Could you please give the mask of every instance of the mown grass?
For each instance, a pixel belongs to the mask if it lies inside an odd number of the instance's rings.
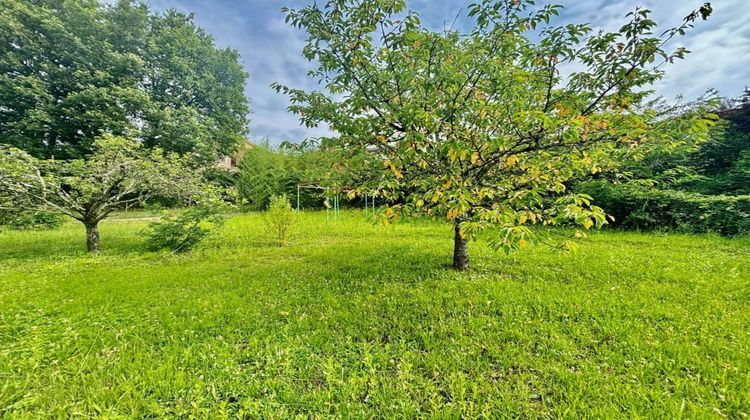
[[[144,220],[112,220],[102,226],[103,255],[94,258],[83,251],[83,229],[73,224],[52,232],[0,232],[0,417],[105,416],[283,417],[302,416],[408,417],[432,414],[444,416],[613,417],[745,417],[750,410],[750,241],[703,236],[604,232],[591,235],[574,254],[537,247],[510,256],[494,253],[481,242],[471,244],[473,270],[464,274],[450,271],[451,231],[447,225],[420,220],[388,227],[369,224],[360,213],[349,212],[337,223],[326,224],[323,213],[303,214],[290,247],[270,246],[258,214],[232,217],[223,233],[188,255],[142,253]]]

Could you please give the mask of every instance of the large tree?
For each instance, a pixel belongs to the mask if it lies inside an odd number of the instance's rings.
[[[483,228],[500,227],[502,232],[490,242],[499,248],[515,249],[540,236],[529,225],[554,225],[571,222],[587,228],[605,223],[605,215],[584,196],[566,192],[566,182],[582,173],[600,170],[601,164],[616,148],[637,146],[654,138],[670,138],[694,129],[693,125],[676,124],[645,106],[649,86],[663,77],[663,64],[683,57],[688,52],[683,48],[666,51],[668,41],[685,33],[699,17],[705,18],[712,12],[709,3],[689,14],[681,25],[654,36],[656,25],[646,9],[635,9],[618,32],[594,32],[588,24],[549,25],[562,6],[552,5],[537,7],[530,0],[483,0],[468,7],[468,19],[436,32],[422,25],[416,12],[407,11],[405,0],[333,0],[296,10],[286,9],[288,22],[308,33],[304,56],[319,63],[310,75],[320,81],[326,90],[309,92],[278,85],[277,89],[289,95],[293,103],[291,107],[309,127],[327,123],[338,135],[324,141],[357,157],[349,166],[359,192],[376,193],[395,203],[385,211],[389,219],[409,211],[445,216],[454,223],[454,268],[463,269],[469,267],[467,241]],[[472,26],[467,32],[457,29]]]
[[[193,23],[192,16],[172,10],[152,15],[145,4],[131,0],[105,3],[93,0],[0,0],[0,142],[20,148],[39,158],[79,158],[93,152],[96,137],[102,132],[118,135],[131,134],[135,130],[146,145],[184,154],[189,153],[207,162],[222,154],[230,154],[246,135],[248,106],[243,87],[247,76],[241,65],[236,50],[216,48],[211,36]]]
[[[141,142],[121,137],[105,135],[95,141],[94,152],[85,159],[51,160],[38,159],[19,149],[8,146],[0,145],[0,208],[8,206],[66,215],[82,223],[86,227],[87,249],[95,253],[100,252],[98,224],[113,212],[127,205],[142,203],[155,196],[175,198],[187,203],[202,196],[204,192],[200,173],[186,165],[186,158],[174,153],[165,155],[161,149],[149,150],[143,147]]]

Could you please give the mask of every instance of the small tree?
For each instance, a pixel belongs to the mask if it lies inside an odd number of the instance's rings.
[[[296,219],[295,212],[290,203],[286,195],[275,195],[271,197],[269,207],[266,216],[266,222],[267,228],[278,246],[285,246],[289,231],[294,224]]]
[[[189,251],[202,241],[211,235],[217,233],[223,226],[226,218],[222,211],[225,207],[219,202],[211,202],[192,207],[176,216],[167,216],[158,221],[152,222],[144,232],[147,236],[147,247],[152,250],[168,249],[173,253],[180,253]]]
[[[98,224],[113,212],[127,205],[142,203],[157,195],[188,199],[201,192],[200,175],[185,164],[184,159],[174,154],[164,155],[159,149],[149,150],[143,148],[139,142],[121,137],[104,135],[97,140],[94,153],[85,160],[39,160],[18,149],[0,145],[0,188],[6,197],[5,201],[17,206],[66,215],[83,223],[86,229],[87,249],[95,253],[99,252],[99,235]]]
[[[711,13],[709,3],[687,16],[682,24],[656,36],[651,33],[657,28],[646,9],[636,9],[617,33],[593,32],[588,24],[549,26],[561,6],[549,4],[536,9],[530,0],[482,0],[467,7],[474,27],[465,33],[451,27],[437,32],[422,26],[418,14],[406,11],[405,0],[333,0],[296,10],[286,9],[287,21],[309,33],[303,55],[319,64],[311,73],[328,90],[308,92],[279,85],[274,86],[291,97],[291,107],[309,127],[327,123],[339,135],[325,142],[356,157],[346,163],[356,182],[355,194],[375,191],[395,204],[385,211],[390,220],[405,212],[420,212],[447,217],[454,225],[454,268],[466,269],[469,263],[467,241],[483,228],[500,227],[501,233],[490,243],[505,250],[517,249],[538,236],[529,224],[552,225],[571,222],[587,229],[607,222],[604,213],[585,196],[567,192],[566,183],[580,174],[598,171],[616,148],[636,147],[655,138],[678,138],[689,133],[693,126],[675,125],[647,105],[648,87],[663,76],[663,64],[685,57],[686,49],[665,50],[666,43],[688,31],[694,21]]]

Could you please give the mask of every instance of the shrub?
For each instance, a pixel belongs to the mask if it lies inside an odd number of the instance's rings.
[[[739,235],[750,232],[750,196],[707,196],[688,192],[669,190],[660,190],[641,186],[624,184],[616,185],[600,181],[579,185],[577,189],[592,196],[596,204],[604,209],[607,214],[614,216],[613,225],[629,229],[647,230],[662,229],[693,233],[712,232],[727,236]]]
[[[271,197],[269,207],[266,216],[266,225],[267,229],[272,236],[276,244],[279,246],[285,245],[289,232],[296,220],[295,210],[292,207],[286,195],[275,195]]]
[[[27,210],[0,210],[0,228],[5,228],[15,230],[45,230],[58,228],[64,223],[64,216],[57,214],[46,212]]]
[[[204,205],[189,208],[178,216],[167,216],[156,222],[151,223],[146,231],[148,249],[153,250],[167,249],[174,253],[186,252],[222,227],[226,217],[220,211],[220,207],[211,205]]]

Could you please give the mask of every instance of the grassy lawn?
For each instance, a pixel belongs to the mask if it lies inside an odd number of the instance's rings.
[[[222,234],[188,255],[142,253],[142,230],[148,221],[128,218],[102,224],[102,256],[85,255],[83,229],[73,223],[53,232],[0,232],[0,417],[41,417],[81,415],[222,417],[236,415],[284,417],[296,415],[341,416],[490,415],[569,417],[574,415],[635,417],[743,417],[750,413],[750,240],[699,236],[603,232],[590,235],[577,253],[561,253],[540,246],[510,257],[492,252],[481,242],[471,244],[473,270],[465,275],[448,270],[452,247],[451,226],[421,220],[388,227],[370,225],[360,213],[345,213],[337,224],[326,224],[323,213],[303,214],[290,247],[269,246],[259,214],[233,217]]]

